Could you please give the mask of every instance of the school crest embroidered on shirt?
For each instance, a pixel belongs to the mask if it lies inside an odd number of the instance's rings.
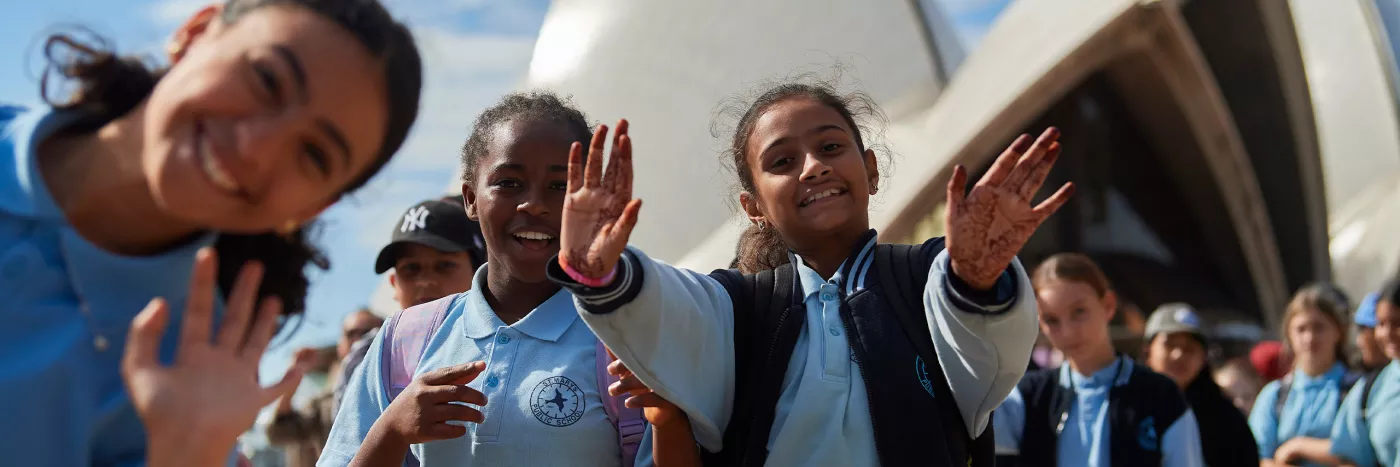
[[[533,415],[542,423],[556,427],[564,427],[576,423],[582,416],[585,408],[583,392],[576,383],[567,377],[556,376],[544,379],[534,388],[530,402]]]
[[[1158,440],[1158,434],[1156,430],[1153,417],[1148,416],[1138,425],[1138,442],[1143,449],[1150,451],[1157,451],[1159,447]]]
[[[925,365],[920,356],[916,356],[915,367],[917,377],[921,385],[931,397],[934,396],[932,383]]]

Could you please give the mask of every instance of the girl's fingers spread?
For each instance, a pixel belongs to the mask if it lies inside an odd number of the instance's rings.
[[[459,438],[465,435],[467,431],[466,427],[458,425],[454,425],[443,423],[436,423],[426,429],[426,435],[433,440],[452,439]]]
[[[215,345],[230,349],[238,349],[247,333],[247,328],[254,312],[254,307],[257,302],[257,295],[263,274],[263,268],[260,262],[254,261],[249,261],[242,267],[225,310],[225,317],[218,333]]]
[[[217,271],[217,261],[214,249],[206,247],[200,250],[196,256],[189,288],[189,295],[186,299],[186,310],[183,316],[183,325],[181,331],[181,349],[188,349],[195,345],[209,345],[212,328],[212,312]]]
[[[621,361],[613,359],[615,360],[608,365],[607,369],[609,374],[620,377],[626,377],[632,375],[632,373]]]
[[[238,351],[238,355],[246,361],[256,362],[260,360],[273,335],[275,334],[282,309],[282,305],[280,299],[276,297],[267,297],[261,301],[254,323],[248,331],[246,337]]]
[[[600,187],[603,167],[603,157],[604,147],[609,129],[604,125],[599,125],[593,136],[586,159],[584,182],[585,187],[592,188],[596,188]]]
[[[649,390],[649,388],[637,378],[623,378],[609,387],[611,393],[614,386],[617,388],[617,393],[620,394],[623,392],[630,392],[638,390]]]
[[[487,399],[485,395],[479,391],[464,385],[440,385],[438,386],[432,386],[424,389],[424,400],[433,403],[438,403],[461,402],[479,406],[487,404]]]
[[[162,298],[156,298],[151,301],[133,320],[123,356],[123,370],[128,371],[158,365],[158,349],[168,322],[169,315],[167,302]]]
[[[1068,182],[1056,192],[1032,210],[1037,215],[1040,222],[1042,222],[1051,215],[1052,215],[1066,203],[1074,193],[1075,187],[1073,183]]]
[[[567,189],[568,193],[573,193],[584,187],[583,176],[584,172],[583,149],[582,144],[578,142],[571,143],[567,171]]]
[[[618,146],[621,148],[615,156],[618,160],[618,176],[616,189],[619,197],[623,199],[631,199],[632,195],[633,181],[632,150],[632,144],[630,135],[623,135],[620,139]]]
[[[965,195],[967,176],[966,170],[959,164],[954,167],[953,173],[948,183],[946,196],[947,204],[947,215],[951,217],[956,217],[957,210],[963,203]]]
[[[485,368],[485,362],[477,361],[437,369],[427,372],[418,378],[424,384],[436,386],[451,385],[463,385],[468,383],[475,379]]]
[[[474,408],[466,406],[454,404],[440,404],[433,407],[431,417],[436,421],[463,421],[477,423],[484,421],[484,416],[480,411]]]
[[[1011,171],[1018,159],[1030,148],[1031,140],[1030,136],[1026,134],[1022,134],[1005,150],[996,158],[991,166],[978,184],[999,185],[1004,181]]]
[[[285,396],[290,397],[305,374],[310,363],[302,361],[296,361],[286,371],[281,379],[274,385],[263,390],[263,406],[270,404],[279,398]]]
[[[1060,154],[1061,150],[1061,145],[1057,142],[1052,142],[1046,153],[1031,171],[1028,177],[1019,188],[1019,196],[1028,202],[1032,199],[1035,193],[1039,191],[1049,173],[1052,169]]]
[[[613,239],[620,242],[624,248],[636,223],[642,203],[641,199],[633,199],[627,204],[612,231],[612,235]]]
[[[1025,154],[1019,158],[1002,184],[1012,190],[1019,193],[1038,167],[1049,149],[1058,144],[1055,140],[1059,134],[1057,128],[1051,127],[1046,129]]]
[[[634,395],[629,397],[624,401],[624,405],[629,408],[658,407],[662,407],[665,399],[652,392],[642,394]]]

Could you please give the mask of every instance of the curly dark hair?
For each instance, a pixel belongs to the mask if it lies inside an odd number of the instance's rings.
[[[381,61],[385,75],[389,108],[386,134],[376,158],[366,170],[344,188],[343,193],[352,192],[366,184],[372,176],[378,173],[403,143],[418,113],[422,76],[421,59],[411,33],[376,0],[227,0],[219,19],[226,24],[234,23],[250,12],[268,6],[290,6],[307,9],[337,24],[352,34],[370,53]],[[150,95],[166,70],[149,67],[138,57],[120,56],[100,36],[83,41],[72,34],[62,33],[48,36],[44,49],[48,64],[40,85],[41,97],[56,108],[78,112],[82,117],[66,131],[76,133],[91,132],[133,110]],[[277,297],[282,301],[284,314],[296,314],[304,311],[309,282],[304,271],[309,263],[325,270],[330,264],[312,241],[317,224],[312,223],[288,235],[268,233],[250,235],[221,233],[215,245],[219,262],[218,280],[221,291],[227,296],[244,262],[256,260],[265,264],[265,275],[259,290],[259,297]],[[74,93],[60,97],[50,96],[50,77],[76,83]]]
[[[474,185],[476,180],[477,166],[493,141],[494,131],[499,124],[516,120],[530,120],[550,122],[562,125],[587,150],[592,134],[591,126],[583,112],[573,107],[567,98],[562,98],[548,91],[533,91],[521,93],[511,93],[504,96],[499,102],[482,112],[475,120],[472,131],[461,151],[461,166],[464,184]]]

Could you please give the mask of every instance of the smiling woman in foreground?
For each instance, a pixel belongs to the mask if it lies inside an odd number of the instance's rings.
[[[51,36],[45,50],[51,62],[45,82],[74,84],[74,94],[45,93],[52,106],[30,109],[0,106],[0,297],[0,314],[9,325],[0,328],[0,383],[6,414],[19,422],[0,430],[0,447],[7,465],[211,465],[227,460],[236,436],[251,425],[255,413],[290,384],[264,389],[257,384],[257,362],[282,313],[298,313],[304,308],[307,263],[323,264],[302,228],[343,195],[365,184],[399,148],[417,114],[422,70],[411,35],[375,1],[299,0],[234,0],[201,9],[174,33],[168,49],[170,68],[158,71],[66,35]]]

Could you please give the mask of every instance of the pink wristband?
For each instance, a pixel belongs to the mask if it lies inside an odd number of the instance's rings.
[[[579,283],[588,287],[594,288],[598,288],[606,286],[612,283],[616,275],[617,267],[615,266],[608,274],[601,278],[592,278],[587,276],[573,268],[560,255],[559,263],[563,270],[570,278]]]

